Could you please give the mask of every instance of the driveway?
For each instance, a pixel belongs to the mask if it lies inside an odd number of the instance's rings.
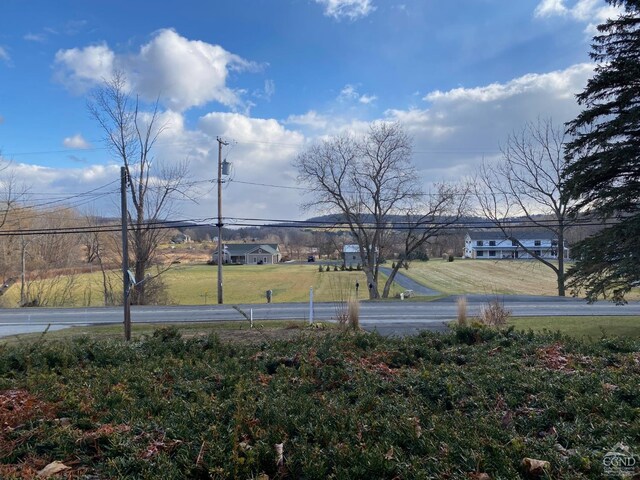
[[[413,290],[416,296],[437,296],[442,294],[439,292],[424,286],[401,273],[400,269],[396,274],[394,281],[403,288],[407,290]],[[386,275],[390,275],[392,270],[391,268],[385,267],[379,267],[379,270]]]

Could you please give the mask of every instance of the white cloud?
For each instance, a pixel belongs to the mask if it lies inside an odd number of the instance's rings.
[[[365,133],[369,125],[369,119],[357,119],[346,111],[342,116],[327,112],[310,111],[301,115],[291,115],[284,120],[254,118],[238,113],[211,112],[201,117],[195,126],[189,126],[182,112],[168,110],[161,112],[159,122],[166,125],[155,147],[154,169],[188,159],[192,178],[200,181],[191,194],[199,202],[181,201],[176,204],[176,218],[209,218],[216,215],[216,187],[209,180],[215,178],[218,153],[216,137],[220,136],[231,144],[223,149],[223,157],[233,164],[231,180],[225,184],[223,195],[223,213],[224,217],[281,218],[302,218],[307,215],[299,210],[304,192],[298,190],[297,173],[292,166],[292,160],[312,141],[347,131]],[[400,121],[414,140],[414,163],[418,169],[426,189],[431,182],[457,180],[471,174],[480,161],[499,157],[499,147],[513,131],[520,128],[528,121],[549,117],[559,126],[576,115],[579,110],[573,95],[580,92],[593,72],[593,64],[578,64],[564,70],[546,73],[531,74],[499,83],[431,92],[425,96],[422,108],[390,109],[377,120]],[[97,159],[85,168],[63,169],[49,169],[42,167],[21,168],[26,178],[34,179],[34,186],[49,191],[82,191],[118,179],[118,170],[105,151],[102,166]],[[361,96],[354,87],[345,91],[358,100]],[[103,153],[91,151],[92,159]]]
[[[229,106],[242,106],[240,95],[226,85],[229,72],[256,69],[257,65],[227,51],[219,46],[196,40],[190,40],[169,29],[157,31],[149,42],[141,47],[138,53],[128,55],[116,54],[106,44],[58,51],[55,58],[56,78],[74,91],[82,91],[101,82],[105,78],[109,78],[116,69],[123,71],[131,84],[131,88],[138,92],[147,100],[154,100],[159,94],[164,105],[174,110],[182,111],[195,106],[201,106],[213,101]]]
[[[343,88],[337,98],[338,102],[348,102],[355,101],[364,104],[368,104],[372,103],[377,100],[377,96],[373,95],[363,94],[362,95],[358,92],[357,87],[351,84],[346,84]]]
[[[371,0],[314,0],[319,4],[323,5],[325,9],[324,14],[327,16],[332,17],[338,20],[345,18],[352,21],[367,16],[376,9]]]
[[[274,95],[276,90],[274,81],[270,79],[266,79],[265,82],[264,90],[267,97],[268,98],[269,98]]]
[[[64,138],[63,144],[66,148],[73,149],[86,149],[91,148],[91,144],[85,140],[81,134],[76,134],[76,135],[69,137]]]
[[[26,34],[25,34],[23,38],[28,41],[37,42],[41,43],[46,41],[46,36],[44,33],[36,34],[30,32]]]
[[[568,10],[564,4],[564,0],[542,0],[536,8],[534,13],[536,17],[544,17],[558,15],[564,15],[568,13]]]
[[[114,71],[117,68],[115,55],[105,43],[97,45],[90,46],[83,48],[76,48],[65,50],[59,50],[55,56],[55,64],[57,69],[55,76],[58,80],[74,91],[79,93],[111,77]]]
[[[573,83],[576,77],[585,78],[593,72],[593,64],[578,64],[564,70],[541,74],[527,74],[505,83],[494,83],[486,86],[470,88],[457,88],[444,92],[438,90],[427,94],[423,99],[432,102],[456,102],[460,101],[481,102],[494,102],[530,92],[543,92],[547,91],[552,94],[570,97],[577,93],[568,89]]]
[[[615,18],[621,13],[622,9],[608,4],[603,0],[575,0],[571,6],[567,6],[567,0],[541,0],[534,12],[534,16],[542,18],[556,16],[560,16],[567,17],[580,22],[587,23],[586,32],[590,34],[595,33],[597,25],[603,23],[609,18]]]
[[[594,65],[589,64],[578,64],[563,70],[540,74],[529,74],[505,82],[470,88],[456,88],[446,91],[433,91],[423,98],[429,105],[424,108],[387,110],[385,119],[401,122],[415,140],[415,162],[425,178],[434,181],[460,178],[460,172],[472,173],[476,165],[483,159],[490,159],[499,155],[499,147],[514,130],[519,130],[527,121],[534,121],[538,118],[552,118],[555,124],[561,127],[563,123],[573,118],[580,111],[575,99],[575,94],[580,92],[593,72]]]
[[[0,60],[4,60],[5,62],[9,63],[11,59],[9,54],[5,48],[1,46],[0,47]]]
[[[291,115],[286,119],[284,123],[287,124],[297,125],[314,129],[319,130],[326,129],[330,121],[330,118],[324,115],[319,114],[316,110],[312,110],[302,115]]]
[[[376,99],[377,101],[377,96],[373,95],[368,95],[364,94],[357,100],[361,103],[365,104],[369,104],[375,102]]]

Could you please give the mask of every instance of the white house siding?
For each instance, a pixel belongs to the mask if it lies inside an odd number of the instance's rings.
[[[536,257],[526,252],[523,248],[510,240],[497,236],[493,238],[487,238],[485,234],[482,239],[471,238],[468,233],[465,239],[465,258],[484,259],[531,259]],[[558,259],[558,248],[557,243],[548,238],[532,238],[530,239],[520,239],[520,243],[529,250],[537,253],[541,258],[550,259]],[[568,259],[568,248],[564,247],[564,257]]]

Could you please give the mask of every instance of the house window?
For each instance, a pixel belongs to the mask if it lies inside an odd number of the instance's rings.
[[[479,240],[476,242],[477,246],[483,246],[483,241],[481,240]]]
[[[534,246],[541,246],[541,241],[539,240],[535,240],[534,242]]]
[[[253,262],[256,263],[257,263],[257,258],[255,257],[253,257]]]
[[[516,240],[512,240],[511,243],[511,245],[515,247],[515,246],[519,245],[518,244]]]
[[[476,255],[478,256],[476,257],[482,257],[484,256],[484,252],[482,251],[478,251]]]
[[[491,257],[495,257],[496,255],[496,251],[489,251],[489,256]]]
[[[491,241],[489,241],[489,246],[495,246],[496,244],[497,243],[493,240]]]
[[[541,255],[541,251],[539,250],[534,250],[534,254],[537,256],[540,256]]]
[[[552,240],[551,242],[551,246],[553,247],[557,247],[558,245],[558,241],[556,240]]]

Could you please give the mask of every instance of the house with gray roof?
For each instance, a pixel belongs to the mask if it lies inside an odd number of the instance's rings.
[[[557,259],[560,251],[565,259],[569,259],[569,249],[566,244],[560,249],[557,238],[551,230],[537,228],[508,229],[506,234],[499,229],[475,230],[469,230],[465,237],[464,257],[476,259],[532,259],[538,257],[546,259]]]
[[[233,264],[250,264],[248,265],[277,264],[281,259],[281,255],[278,244],[269,244],[244,243],[240,244],[225,244],[223,247],[223,262]],[[217,250],[213,255],[213,262],[217,263]]]

